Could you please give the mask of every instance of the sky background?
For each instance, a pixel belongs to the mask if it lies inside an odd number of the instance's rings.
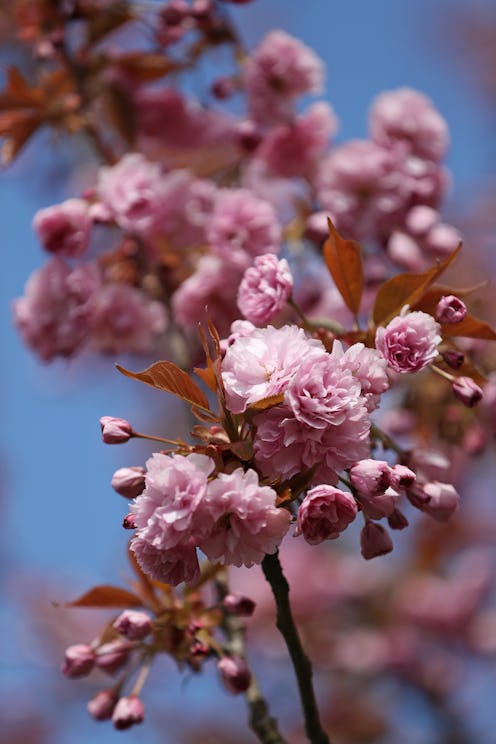
[[[0,610],[0,639],[9,639],[0,653],[0,685],[23,699],[25,681],[40,678],[56,674],[59,660],[40,668],[41,657],[30,639],[31,620],[8,601],[29,582],[53,585],[53,595],[47,590],[46,602],[77,595],[93,583],[117,582],[126,570],[124,550],[126,538],[120,526],[126,503],[110,489],[109,481],[115,469],[123,464],[140,464],[151,449],[134,443],[125,448],[104,446],[100,440],[98,420],[103,414],[129,418],[138,430],[146,426],[159,394],[119,375],[113,368],[113,360],[141,369],[147,364],[126,357],[96,361],[89,358],[43,366],[25,349],[11,325],[10,305],[13,298],[22,294],[27,275],[46,260],[30,228],[35,211],[72,194],[45,177],[45,165],[52,173],[64,172],[64,144],[50,148],[50,137],[42,136],[43,157],[32,155],[36,144],[0,176],[0,236],[4,267],[0,275],[0,331],[4,349],[0,375],[0,404],[3,411],[0,444],[2,469],[1,498],[4,527],[0,549],[3,566],[3,600]],[[248,46],[254,45],[266,31],[279,27],[304,40],[323,59],[327,67],[326,97],[341,120],[338,141],[366,135],[366,113],[374,97],[382,91],[402,86],[412,86],[428,94],[449,123],[452,143],[447,164],[453,175],[453,201],[463,205],[479,185],[494,180],[496,157],[495,123],[490,108],[475,86],[467,59],[456,49],[454,19],[456,12],[486,12],[491,3],[472,0],[362,0],[259,0],[231,11]],[[59,744],[122,741],[122,736],[107,726],[95,731],[80,702],[70,737]],[[170,683],[188,705],[208,705],[197,685],[186,686],[183,694],[177,678]],[[126,741],[152,744],[159,739],[143,726],[126,734]],[[175,416],[180,416],[180,407],[171,401],[160,434],[173,434]],[[229,698],[233,714],[243,709]],[[54,707],[54,701],[44,702],[43,693],[38,703]]]

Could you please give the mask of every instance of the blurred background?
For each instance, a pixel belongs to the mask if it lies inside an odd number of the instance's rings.
[[[168,744],[250,742],[242,699],[227,697],[213,673],[181,676],[170,661],[155,670],[146,694],[147,722],[124,734],[89,719],[85,701],[97,690],[93,681],[64,681],[58,670],[65,646],[89,638],[101,619],[96,611],[55,609],[51,602],[72,599],[94,583],[123,583],[128,572],[121,523],[125,505],[109,486],[114,469],[126,464],[140,464],[152,450],[136,442],[119,449],[102,445],[97,421],[102,414],[128,418],[138,430],[153,430],[170,437],[181,424],[182,407],[169,398],[157,414],[157,393],[120,376],[112,365],[115,360],[133,369],[142,368],[151,360],[84,356],[43,366],[22,344],[11,323],[10,301],[21,294],[28,274],[44,260],[30,223],[36,211],[78,192],[96,166],[85,146],[43,131],[0,176],[0,231],[4,268],[0,274],[3,363],[1,367],[1,404],[4,411],[0,442],[2,514],[0,628],[0,742],[13,743],[81,744],[121,740]],[[272,28],[282,28],[312,46],[327,66],[326,97],[341,120],[337,141],[365,136],[367,110],[378,92],[408,85],[427,94],[449,123],[452,144],[447,164],[454,178],[451,199],[444,210],[448,219],[464,233],[483,276],[495,270],[496,210],[496,8],[491,0],[349,0],[345,4],[326,0],[255,0],[230,12],[249,49]],[[297,607],[314,656],[320,658],[324,646],[340,651],[332,669],[319,669],[320,694],[339,742],[495,744],[493,701],[496,690],[496,621],[490,609],[470,619],[473,644],[467,652],[456,622],[448,631],[437,615],[424,632],[429,637],[431,666],[418,671],[417,680],[404,681],[402,650],[418,640],[397,636],[395,664],[383,667],[384,635],[380,634],[402,551],[366,564],[328,550],[291,558]],[[256,570],[239,580],[258,597],[261,608],[251,623],[258,674],[284,728],[300,741],[297,723],[293,720],[294,692],[280,657],[278,642],[268,631],[270,612],[267,597],[261,594],[262,575]],[[452,594],[442,585],[417,590],[434,615],[436,602],[470,604],[474,586],[489,604],[494,591],[490,570],[494,555],[480,552],[463,554],[455,563]],[[0,75],[9,64],[25,60],[7,16],[0,8]],[[481,493],[482,508],[494,522],[493,485],[484,474],[492,453],[486,453],[479,462],[473,490]],[[354,638],[326,634],[327,613],[338,612],[362,633]],[[316,603],[298,570],[311,564]],[[472,544],[495,542],[491,530]],[[423,541],[431,547],[439,539],[434,529]],[[363,612],[367,614],[374,633],[362,629]],[[453,648],[440,648],[452,632]],[[370,694],[370,678],[378,682]]]

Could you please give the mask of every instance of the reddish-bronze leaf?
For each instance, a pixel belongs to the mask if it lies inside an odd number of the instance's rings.
[[[399,314],[402,308],[406,305],[412,307],[421,301],[429,288],[454,260],[461,249],[461,243],[446,259],[425,272],[421,273],[404,273],[396,275],[384,283],[379,290],[376,299],[373,312],[373,319],[376,324],[386,324],[394,317]]]
[[[217,383],[215,374],[211,366],[210,366],[206,368],[197,368],[195,367],[193,371],[197,374],[210,389],[215,393],[217,389]]]
[[[110,585],[99,585],[91,589],[75,600],[70,602],[63,603],[63,606],[70,607],[115,608],[138,606],[142,606],[142,600],[136,595],[123,588]]]
[[[42,90],[35,86],[30,86],[19,71],[14,67],[8,67],[6,75],[6,87],[0,94],[0,109],[3,110],[19,108],[36,108],[41,104],[44,98]]]
[[[329,237],[326,241],[323,248],[324,259],[335,283],[347,307],[356,315],[359,311],[363,289],[363,270],[360,245],[356,241],[343,239],[337,231],[330,219],[328,219]]]
[[[452,324],[442,324],[442,333],[446,336],[454,336],[475,338],[489,340],[496,340],[496,332],[488,323],[468,314],[464,319],[458,323]]]
[[[459,298],[464,298],[484,287],[489,283],[485,281],[469,287],[461,288],[453,288],[448,286],[433,284],[426,292],[419,302],[415,303],[411,308],[413,310],[420,310],[434,315],[439,300],[444,296],[453,295]]]
[[[245,462],[250,461],[253,457],[253,442],[249,440],[234,442],[228,445],[227,449],[231,451],[236,457]]]
[[[189,375],[172,362],[166,361],[160,361],[155,363],[148,368],[141,372],[135,373],[129,371],[117,364],[116,367],[124,375],[149,385],[154,388],[168,392],[205,411],[210,411],[208,401],[205,395],[196,385],[191,379]]]
[[[249,406],[247,410],[253,410],[257,412],[265,410],[273,407],[282,403],[284,399],[284,393],[281,394],[270,396],[262,399],[253,403]]]
[[[164,76],[173,70],[177,65],[163,54],[136,52],[129,52],[119,56],[114,62],[136,81],[140,83],[152,82]]]

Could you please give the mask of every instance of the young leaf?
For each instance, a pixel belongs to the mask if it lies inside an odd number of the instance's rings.
[[[75,600],[65,603],[61,606],[70,607],[107,608],[116,608],[136,606],[142,606],[142,601],[138,596],[122,588],[109,585],[99,585],[91,589]]]
[[[454,336],[475,338],[489,340],[496,340],[496,332],[488,323],[468,314],[462,321],[454,324],[442,324],[442,333],[446,336]]]
[[[284,393],[281,394],[270,396],[257,401],[253,403],[249,406],[247,410],[250,411],[260,412],[261,411],[266,410],[280,404],[284,401]]]
[[[326,241],[323,248],[324,259],[335,283],[347,307],[356,315],[359,311],[363,288],[363,271],[360,246],[356,241],[343,239],[337,231],[330,219],[328,219],[329,237]]]
[[[402,308],[406,305],[412,307],[419,303],[433,283],[451,264],[455,259],[461,248],[461,243],[446,259],[425,272],[421,273],[404,273],[396,275],[384,283],[378,291],[373,312],[373,318],[376,325],[386,324],[394,317],[399,314]]]
[[[420,310],[435,315],[435,311],[438,303],[443,296],[453,295],[459,298],[463,298],[487,286],[488,282],[485,281],[469,287],[461,288],[454,288],[447,286],[435,284],[429,288],[419,302],[415,303],[411,308],[413,310]]]
[[[205,411],[210,411],[208,401],[205,395],[196,385],[191,379],[189,375],[172,362],[166,361],[160,361],[155,363],[148,368],[141,372],[135,373],[129,371],[117,364],[116,367],[124,375],[145,383],[157,389],[166,391]]]

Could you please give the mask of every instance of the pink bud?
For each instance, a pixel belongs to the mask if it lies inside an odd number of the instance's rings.
[[[440,323],[449,324],[457,323],[463,320],[468,312],[465,304],[460,299],[453,295],[446,295],[441,298],[438,303],[436,309],[436,318]]]
[[[391,529],[397,530],[401,530],[407,527],[409,523],[407,519],[401,511],[397,509],[393,509],[395,510],[386,518]]]
[[[92,649],[87,644],[76,644],[67,648],[65,652],[65,659],[61,669],[62,673],[69,678],[79,678],[88,675],[93,669],[95,662],[95,655]]]
[[[251,674],[244,660],[240,657],[236,657],[224,656],[218,663],[218,668],[221,674],[223,682],[227,690],[233,694],[238,694],[246,691],[250,685],[251,679]]]
[[[250,598],[240,594],[234,593],[226,595],[223,602],[224,606],[227,611],[240,617],[251,617],[257,604]]]
[[[368,497],[360,494],[359,499],[366,516],[372,519],[379,519],[388,516],[394,511],[397,502],[399,498],[399,494],[392,488],[388,488],[385,492],[376,494]]]
[[[95,664],[106,673],[113,674],[123,666],[127,662],[131,648],[128,642],[119,640],[115,640],[102,645],[97,650],[95,658]]]
[[[130,513],[129,514],[125,516],[123,520],[122,525],[124,529],[132,530],[136,529],[136,519],[134,514]]]
[[[464,361],[464,354],[454,349],[450,349],[442,353],[443,359],[450,368],[455,369],[459,369],[463,365]]]
[[[236,85],[232,77],[222,77],[216,79],[213,83],[211,87],[211,91],[214,97],[215,97],[219,100],[224,100],[228,99],[232,96],[236,89]]]
[[[453,381],[452,386],[453,393],[462,403],[468,407],[473,407],[483,398],[483,390],[476,384],[472,378],[466,376],[462,376]]]
[[[335,539],[355,519],[358,509],[356,502],[351,494],[341,491],[335,487],[323,484],[309,490],[298,510],[297,526],[295,536],[302,534],[307,542],[311,544],[318,544],[327,539]]]
[[[142,611],[129,610],[125,610],[116,620],[113,624],[113,628],[119,633],[129,640],[134,641],[142,640],[148,636],[152,629],[152,621],[148,614]]]
[[[144,719],[144,706],[140,699],[133,695],[128,697],[122,697],[117,703],[113,712],[112,719],[114,726],[117,730],[124,730],[129,728],[136,724],[140,724]]]
[[[145,485],[145,469],[139,466],[131,466],[118,469],[114,474],[112,478],[111,484],[115,491],[126,498],[131,499],[135,498],[142,493]]]
[[[365,559],[369,559],[389,553],[393,550],[393,544],[390,536],[386,529],[380,524],[368,520],[361,532],[360,538],[361,548],[361,554]]]
[[[88,702],[87,709],[91,716],[97,720],[101,721],[111,718],[118,699],[114,689],[107,689],[99,692]]]
[[[442,522],[447,521],[458,508],[460,499],[459,495],[451,484],[434,481],[422,485],[421,487],[416,485],[408,493],[408,497],[411,503],[419,509],[427,513],[435,519]]]
[[[100,421],[102,436],[104,442],[110,444],[118,444],[127,442],[133,435],[133,431],[129,422],[121,418],[117,418],[108,416],[102,416]]]
[[[409,468],[404,465],[396,464],[391,470],[391,487],[398,490],[411,487],[414,483],[416,479],[416,474]]]
[[[258,147],[262,140],[262,135],[257,125],[252,120],[246,120],[239,122],[236,128],[236,136],[239,147],[247,153],[253,153]]]
[[[354,464],[349,471],[350,480],[354,488],[362,495],[368,497],[372,497],[381,493],[384,493],[391,484],[391,469],[386,461],[370,459],[364,459]]]

